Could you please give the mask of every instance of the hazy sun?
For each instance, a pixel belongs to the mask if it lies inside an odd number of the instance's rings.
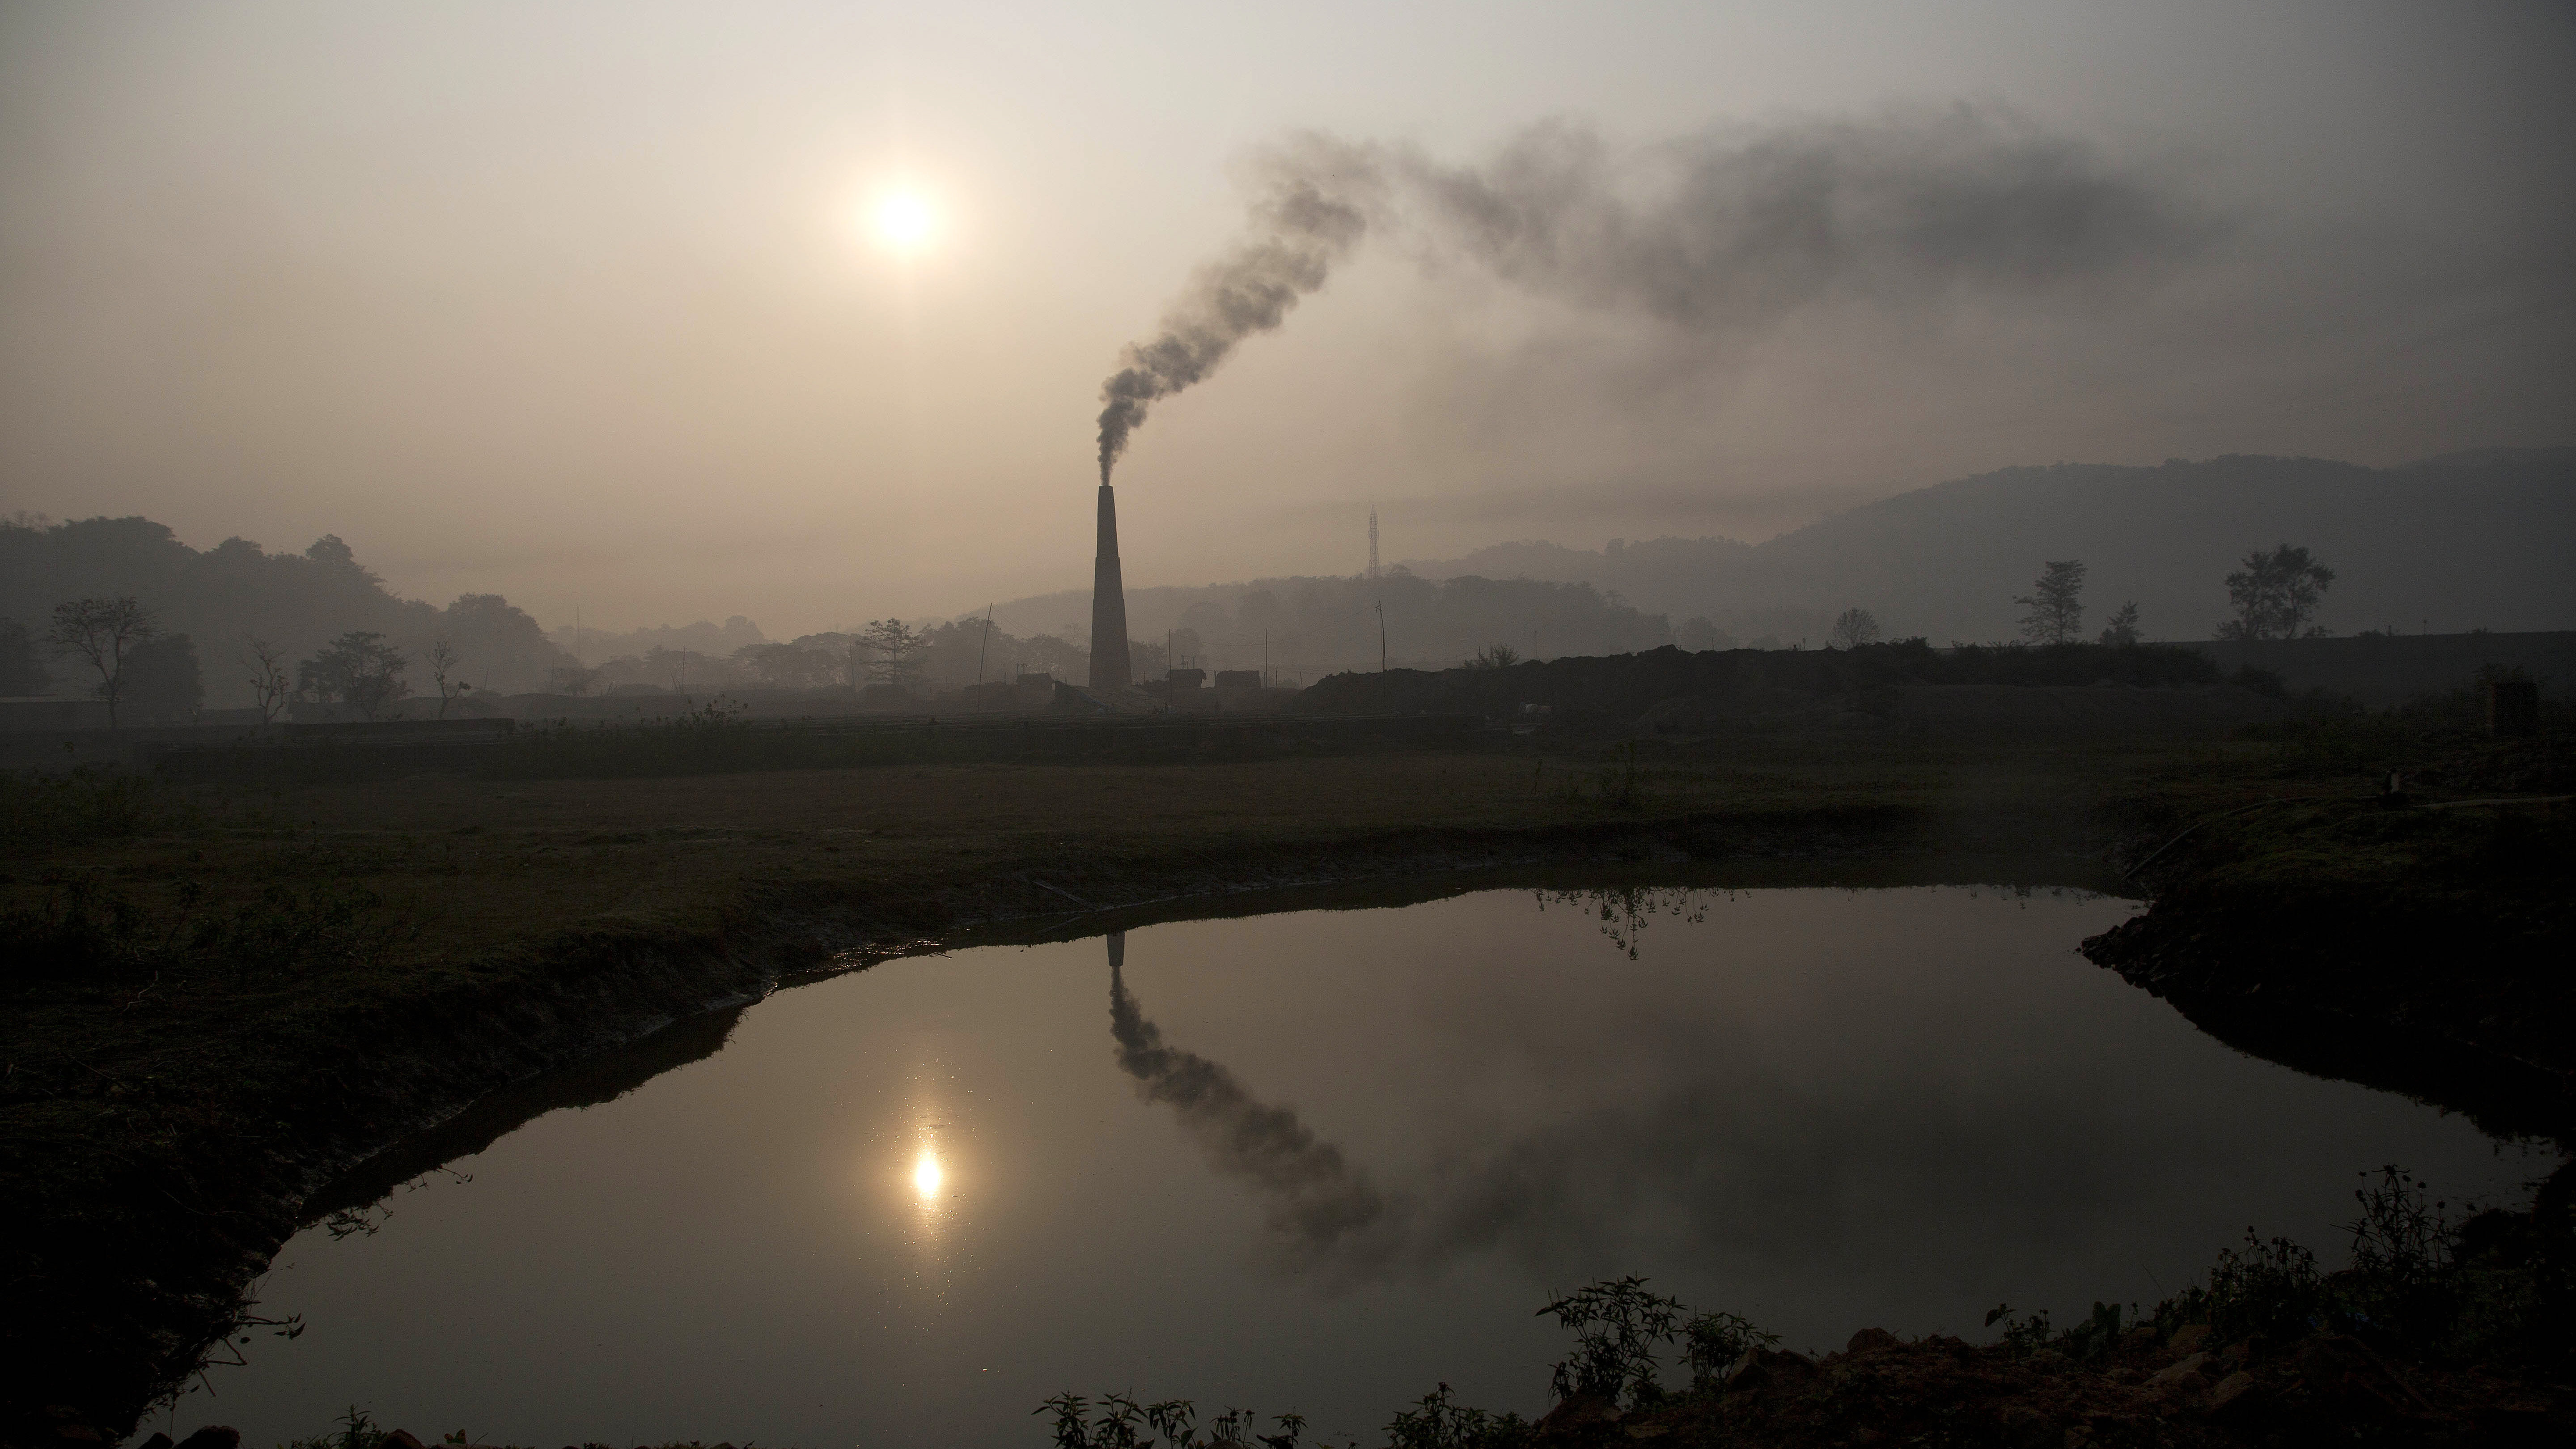
[[[891,250],[908,255],[922,253],[935,241],[939,228],[938,214],[927,198],[916,192],[894,191],[880,196],[870,209],[869,220],[876,238]]]
[[[917,1194],[924,1200],[935,1198],[939,1192],[944,1175],[935,1155],[925,1150],[920,1155],[913,1171],[913,1181]]]

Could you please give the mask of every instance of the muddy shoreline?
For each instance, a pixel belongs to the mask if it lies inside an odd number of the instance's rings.
[[[2201,821],[2177,842],[2172,832],[2195,823],[2168,807],[2134,814],[2122,857],[2139,863],[2174,844],[2147,875],[2153,887],[2148,910],[2082,945],[2086,957],[2175,1006],[2204,1030],[2245,1050],[2316,1074],[2362,1080],[2469,1114],[2492,1133],[2576,1140],[2576,981],[2559,964],[2576,954],[2576,906],[2566,884],[2576,863],[2576,826],[2564,799],[2479,804],[2475,810],[2357,794],[2285,799],[2269,808]]]

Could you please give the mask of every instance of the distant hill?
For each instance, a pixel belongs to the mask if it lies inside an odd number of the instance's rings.
[[[2383,470],[2317,459],[2234,456],[2149,467],[2065,464],[2007,469],[1913,491],[1839,514],[1758,545],[1722,538],[1660,538],[1586,550],[1538,540],[1499,544],[1456,559],[1406,562],[1389,571],[1422,580],[1522,580],[1588,587],[1590,595],[1542,592],[1488,597],[1489,608],[1429,632],[1391,628],[1393,658],[1445,666],[1494,641],[1541,658],[1679,642],[1686,647],[1821,645],[1842,609],[1870,609],[1888,637],[1980,642],[2014,638],[2020,609],[2013,604],[2050,560],[2074,558],[2089,564],[2087,629],[2124,601],[2138,602],[2149,639],[2208,640],[2229,609],[2223,579],[2249,551],[2285,541],[2308,547],[2338,572],[2319,621],[2334,632],[2567,629],[2576,620],[2576,448],[2472,450]],[[1374,665],[1368,583],[1343,576],[1129,590],[1131,633],[1158,640],[1165,629],[1194,628],[1223,666],[1249,662],[1242,604],[1252,594],[1278,602],[1310,589],[1335,600],[1336,626],[1312,632],[1321,645],[1304,665],[1325,670]],[[996,621],[1021,634],[1085,635],[1089,592],[1070,590],[999,604]]]
[[[139,517],[101,518],[46,524],[0,523],[0,616],[40,635],[57,603],[86,596],[134,596],[155,614],[163,631],[189,635],[199,657],[207,706],[230,707],[251,702],[241,657],[254,636],[282,649],[289,668],[344,631],[367,630],[381,634],[413,660],[407,680],[421,694],[432,688],[422,657],[434,642],[445,640],[463,653],[461,676],[483,690],[531,690],[571,657],[548,642],[535,620],[496,594],[463,595],[446,607],[398,597],[335,536],[325,536],[300,553],[272,552],[238,537],[201,551],[181,542],[167,526]],[[52,668],[56,690],[84,691],[96,681],[58,660]]]
[[[2012,603],[2050,559],[2079,559],[2090,565],[2088,626],[2125,600],[2138,602],[2149,638],[2206,639],[2228,611],[2223,578],[2247,551],[2285,540],[2308,547],[2338,572],[2320,620],[2345,635],[2372,628],[2542,630],[2576,625],[2576,448],[2476,450],[2383,470],[2317,459],[2237,456],[2148,467],[2069,465],[2012,468],[1929,487],[1839,514],[1756,546],[1727,539],[1659,539],[1585,551],[1537,541],[1498,545],[1457,559],[1409,563],[1423,577],[1474,575],[1586,582],[1680,623],[1699,616],[1740,637],[1821,643],[1833,616],[1849,606],[1870,609],[1890,636],[1923,635],[1938,643],[2012,638],[2019,611]]]

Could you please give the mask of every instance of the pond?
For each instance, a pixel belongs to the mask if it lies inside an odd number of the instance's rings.
[[[2229,1049],[2074,951],[2137,907],[2085,891],[1955,886],[1874,889],[1665,887],[1585,891],[1483,890],[1391,908],[1301,910],[899,960],[783,991],[741,1013],[723,1047],[597,1106],[549,1113],[286,1248],[262,1288],[263,1314],[302,1316],[301,1338],[257,1337],[159,1424],[233,1423],[255,1447],[319,1433],[351,1403],[426,1440],[463,1428],[479,1443],[1044,1444],[1035,1406],[1063,1389],[1303,1412],[1325,1440],[1371,1442],[1396,1407],[1447,1381],[1466,1403],[1536,1414],[1565,1338],[1533,1312],[1555,1292],[1631,1272],[1696,1308],[1737,1311],[1802,1348],[1835,1348],[1860,1326],[1987,1339],[1983,1312],[2000,1301],[2080,1318],[2097,1299],[2153,1304],[2254,1227],[2303,1239],[2337,1263],[2358,1171],[2400,1161],[2451,1194],[2502,1196],[2549,1164],[2407,1098],[2302,1075]]]

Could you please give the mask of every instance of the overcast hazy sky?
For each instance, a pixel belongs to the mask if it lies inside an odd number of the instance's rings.
[[[2565,4],[1541,5],[610,4],[0,6],[0,505],[67,517],[144,512],[204,547],[236,532],[278,549],[334,531],[410,595],[499,589],[544,618],[624,625],[746,612],[777,634],[1084,583],[1101,380],[1241,228],[1256,153],[1309,129],[1430,173],[1484,176],[1537,125],[1593,141],[1600,191],[1555,193],[1651,218],[1701,162],[1720,173],[1784,137],[1911,135],[1960,121],[2147,198],[2119,264],[2034,286],[1901,266],[1732,307],[1722,328],[1529,252],[1445,244],[1436,221],[1371,229],[1321,292],[1194,389],[1158,404],[1118,471],[1131,585],[1356,569],[1373,500],[1394,556],[1440,556],[1501,539],[1771,533],[1850,503],[2002,464],[2271,452],[2390,462],[2461,447],[2576,440],[2576,8]],[[911,255],[873,233],[869,208],[896,188],[924,198],[936,231]]]

